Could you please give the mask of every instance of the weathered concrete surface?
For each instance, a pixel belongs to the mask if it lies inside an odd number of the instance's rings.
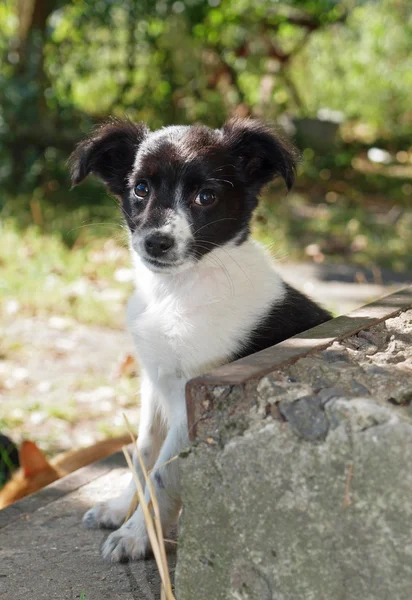
[[[154,560],[150,560],[120,565],[111,565],[104,562],[100,556],[100,547],[108,533],[101,530],[91,531],[81,527],[81,518],[86,509],[94,503],[112,496],[115,490],[124,485],[129,476],[123,455],[117,455],[116,462],[112,458],[81,470],[48,487],[44,490],[0,512],[3,517],[0,521],[0,598],[7,600],[76,600],[84,592],[85,600],[159,600],[160,596],[158,572]],[[170,567],[174,569],[174,559],[173,554],[170,558]]]
[[[260,380],[241,385],[210,387],[208,393],[214,404],[214,417],[207,418],[198,429],[198,439],[183,463],[184,508],[179,542],[176,592],[177,600],[411,600],[412,589],[412,309],[398,316],[274,372]]]

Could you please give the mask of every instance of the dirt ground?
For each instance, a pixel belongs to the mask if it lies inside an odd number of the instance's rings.
[[[82,325],[72,319],[64,317],[24,318],[14,317],[2,324],[0,372],[0,430],[18,443],[25,439],[33,439],[47,452],[52,455],[59,451],[92,443],[109,435],[125,431],[123,412],[133,424],[138,422],[138,385],[137,366],[132,356],[132,342],[126,332],[100,327]]]
[[[50,455],[72,448],[90,444],[105,437],[125,432],[124,412],[132,424],[138,424],[139,405],[138,394],[138,367],[133,358],[132,340],[126,330],[81,324],[73,318],[62,316],[28,316],[13,310],[1,322],[0,341],[0,431],[19,443],[24,439],[33,439]],[[369,282],[364,278],[357,282],[355,274],[340,273],[334,266],[332,275],[324,269],[320,271],[306,265],[283,265],[278,269],[285,279],[337,314],[345,313],[403,286],[398,282]],[[119,318],[121,322],[124,308],[119,306]]]

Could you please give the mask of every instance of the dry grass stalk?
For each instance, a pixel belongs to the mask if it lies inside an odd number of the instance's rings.
[[[137,508],[139,504],[139,496],[137,492],[136,491],[131,502],[124,522],[127,522],[131,517],[137,509]],[[136,439],[134,435],[129,421],[126,415],[123,413],[127,428],[131,438],[133,445],[136,445],[137,440]]]
[[[137,508],[139,504],[139,496],[137,492],[136,491],[131,502],[124,522],[127,522],[131,517],[137,509]]]
[[[149,469],[149,474],[150,474],[158,470],[171,463],[180,457],[178,456],[180,455],[176,455],[170,459],[169,460],[162,463],[156,467],[153,467],[150,471]]]
[[[124,522],[127,522],[135,512],[139,504],[139,497],[136,491],[135,493],[129,507],[129,509]],[[167,461],[156,467],[148,471],[149,475],[155,471],[169,464],[178,458],[178,454]],[[134,445],[136,443],[132,433],[131,434]],[[149,503],[149,508],[151,507],[152,503]]]
[[[126,448],[123,448],[123,452],[134,479],[136,485],[138,500],[142,508],[148,534],[162,583],[161,593],[164,600],[175,600],[171,584],[167,560],[165,545],[160,517],[160,511],[156,495],[149,475],[146,468],[126,415],[124,415],[127,427],[135,446],[140,465],[150,497],[149,505],[147,504],[143,488],[138,475]],[[153,507],[154,519],[151,512]]]
[[[162,556],[162,561],[163,565],[166,565],[166,570],[168,570],[168,566],[164,541],[163,532],[161,522],[159,505],[157,499],[154,487],[151,479],[148,473],[143,460],[140,452],[137,448],[137,452],[140,464],[145,480],[149,493],[153,508],[154,516],[154,522],[156,530],[158,542],[159,542],[159,549]],[[172,593],[171,586],[170,587],[170,593]]]

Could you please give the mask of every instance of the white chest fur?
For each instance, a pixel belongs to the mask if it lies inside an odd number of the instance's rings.
[[[272,267],[269,259],[258,245],[250,240],[239,246],[226,246],[215,250],[204,257],[195,267],[174,275],[153,273],[142,264],[138,256],[134,256],[136,269],[136,291],[130,302],[128,312],[128,324],[134,339],[140,360],[152,383],[162,395],[167,394],[176,379],[185,381],[227,361],[242,347],[242,341],[277,301],[281,301],[285,293],[284,284]]]

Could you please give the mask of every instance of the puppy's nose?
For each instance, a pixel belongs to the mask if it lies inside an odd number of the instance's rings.
[[[174,244],[174,239],[168,235],[159,233],[153,233],[146,238],[144,243],[146,251],[149,255],[155,257],[159,257],[167,253],[171,249]]]

